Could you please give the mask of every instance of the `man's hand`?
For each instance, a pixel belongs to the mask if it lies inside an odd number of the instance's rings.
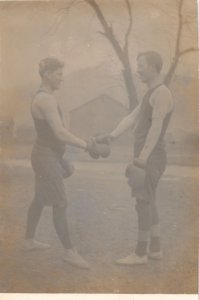
[[[63,178],[66,178],[71,176],[72,175],[73,175],[75,169],[73,164],[68,160],[63,158],[61,162],[61,164],[63,171]]]
[[[91,137],[87,143],[87,150],[91,157],[95,159],[98,159],[101,155],[101,157],[105,158],[109,156],[111,152],[109,145],[102,143],[104,144],[97,143],[96,139],[92,137],[92,139]]]
[[[131,189],[131,193],[132,197],[136,197],[138,198],[142,197],[142,192],[144,187],[146,174],[146,170],[142,168],[138,167],[133,162],[129,164],[126,169],[125,176],[127,177],[128,181],[128,185],[129,185]]]
[[[94,137],[97,143],[101,144],[105,144],[109,145],[114,139],[113,136],[109,135],[111,134],[106,134],[104,135],[98,135]]]
[[[146,161],[139,158],[134,158],[133,163],[134,165],[140,168],[145,169],[146,168],[146,164],[147,162]]]
[[[97,150],[97,144],[94,138],[90,138],[87,142],[87,146],[86,151],[88,151],[89,155],[94,159],[98,159],[99,158],[99,154]]]

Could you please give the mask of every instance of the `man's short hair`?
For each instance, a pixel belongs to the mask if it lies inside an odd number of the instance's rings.
[[[64,67],[64,63],[56,58],[52,57],[48,57],[46,58],[41,60],[39,64],[39,73],[42,78],[44,74],[47,71],[53,72],[58,69]]]
[[[146,52],[142,52],[138,54],[137,59],[137,61],[140,57],[144,56],[146,59],[148,63],[149,64],[155,67],[158,73],[159,72],[160,72],[162,68],[163,62],[161,55],[157,52],[153,51],[148,51]]]

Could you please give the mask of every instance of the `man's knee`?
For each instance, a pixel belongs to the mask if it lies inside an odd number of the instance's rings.
[[[53,207],[53,212],[54,216],[57,215],[61,216],[59,215],[65,215],[66,211],[66,209],[67,205],[65,204],[55,204],[57,205],[53,205],[52,209]]]
[[[148,209],[148,208],[150,204],[150,202],[144,199],[139,198],[139,200],[137,197],[136,201],[135,208],[138,213],[142,212],[143,210]]]
[[[43,209],[43,205],[41,201],[36,197],[35,196],[30,205],[30,208],[37,210],[39,210]]]
[[[142,199],[137,199],[136,204],[136,208],[138,216],[138,224],[139,230],[149,230],[149,229],[151,225],[151,211],[150,202]]]

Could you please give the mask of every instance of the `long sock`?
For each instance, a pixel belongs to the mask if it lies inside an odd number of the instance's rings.
[[[142,256],[146,255],[148,242],[149,237],[150,233],[150,231],[139,230],[138,233],[138,239],[135,251],[136,255],[141,256]]]
[[[55,229],[58,236],[62,244],[65,249],[69,249],[72,248],[72,244],[70,238],[69,232],[68,230],[68,226],[66,218],[66,208],[55,206],[53,208],[53,220]]]
[[[150,252],[159,252],[161,247],[160,246],[160,237],[151,237],[149,249],[150,249]]]
[[[138,239],[136,247],[135,252],[138,256],[142,256],[146,255],[147,251],[147,247],[150,233],[151,223],[151,208],[149,203],[141,199],[137,199],[136,208],[138,215]]]
[[[138,241],[136,247],[135,251],[136,255],[141,256],[141,257],[146,255],[147,247],[147,243],[148,245],[147,241]]]
[[[34,237],[36,230],[38,224],[40,219],[43,208],[43,206],[39,201],[35,200],[33,200],[29,208],[28,212],[27,221],[25,237],[26,239],[30,239],[34,238]]]

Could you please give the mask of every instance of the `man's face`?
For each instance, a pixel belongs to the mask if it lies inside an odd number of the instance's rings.
[[[142,56],[138,58],[137,63],[137,72],[141,81],[145,83],[146,83],[150,82],[154,75],[154,69],[147,61],[145,56]]]
[[[59,68],[52,72],[49,72],[47,75],[48,81],[52,89],[55,90],[59,89],[60,85],[63,80],[63,68]]]

